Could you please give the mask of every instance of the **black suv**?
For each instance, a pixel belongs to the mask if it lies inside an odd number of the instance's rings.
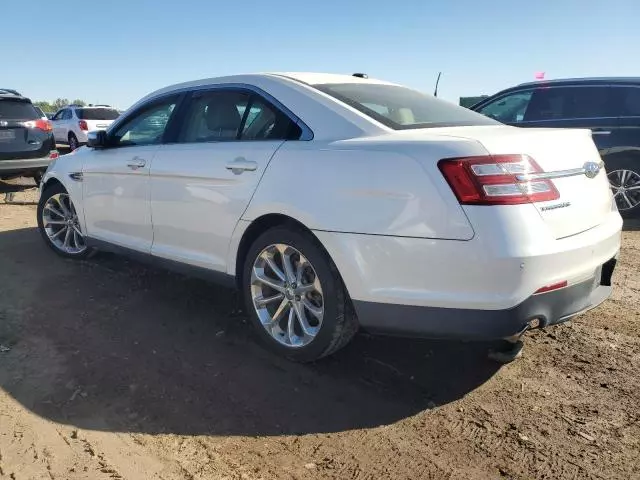
[[[637,217],[640,212],[640,78],[595,78],[542,81],[524,84],[504,90],[474,105],[471,109],[504,123],[520,127],[586,128],[592,131],[594,140],[604,161],[613,193],[620,213],[625,217]]]
[[[18,176],[32,176],[38,184],[50,161],[58,157],[51,123],[47,120],[43,119],[29,99],[20,95],[17,91],[13,90],[0,88],[0,180]]]

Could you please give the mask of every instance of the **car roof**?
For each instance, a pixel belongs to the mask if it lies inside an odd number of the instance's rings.
[[[614,84],[635,84],[640,85],[640,77],[586,77],[584,78],[569,78],[563,79],[541,80],[523,83],[517,86],[518,87],[538,86],[545,85],[561,86],[583,85],[587,84],[591,85]]]
[[[307,72],[266,72],[264,73],[255,73],[226,76],[214,77],[173,84],[150,93],[136,103],[138,103],[157,96],[185,89],[229,83],[245,83],[249,84],[261,79],[272,79],[280,80],[284,82],[291,80],[310,85],[317,84],[361,83],[366,84],[380,84],[395,85],[381,80],[358,77],[352,75],[342,74],[321,73]]]

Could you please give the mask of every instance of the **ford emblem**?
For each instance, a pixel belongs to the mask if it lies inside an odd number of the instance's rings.
[[[586,177],[591,179],[596,177],[600,171],[601,167],[600,164],[593,162],[587,162],[583,165],[584,173]]]

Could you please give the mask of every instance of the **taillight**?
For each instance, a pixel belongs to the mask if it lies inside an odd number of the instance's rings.
[[[50,151],[49,158],[50,160],[54,160],[59,158],[59,152],[56,150],[52,150],[54,151]]]
[[[39,120],[27,121],[22,123],[22,125],[28,128],[35,128],[48,132],[52,131],[52,125],[50,121],[42,119],[37,119]]]
[[[531,173],[542,173],[542,169],[532,158],[526,155],[493,155],[489,156],[458,158],[441,160],[438,166],[460,203],[470,205],[511,205],[554,200],[560,197],[559,193],[551,180],[545,179],[530,180],[517,178]]]
[[[80,120],[78,123],[80,129],[84,131],[88,131],[88,126],[86,121],[84,120]]]

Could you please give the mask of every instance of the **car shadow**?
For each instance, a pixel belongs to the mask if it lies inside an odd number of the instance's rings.
[[[0,332],[0,343],[11,349],[0,356],[0,386],[20,403],[46,419],[82,428],[129,432],[222,435],[273,435],[333,432],[391,424],[425,410],[457,400],[487,381],[499,368],[486,358],[487,344],[400,339],[358,335],[350,345],[332,357],[312,364],[296,364],[272,355],[257,344],[233,291],[104,253],[82,262],[60,259],[44,245],[34,228],[0,232],[0,284],[8,286],[0,291],[0,314],[4,319]]]

